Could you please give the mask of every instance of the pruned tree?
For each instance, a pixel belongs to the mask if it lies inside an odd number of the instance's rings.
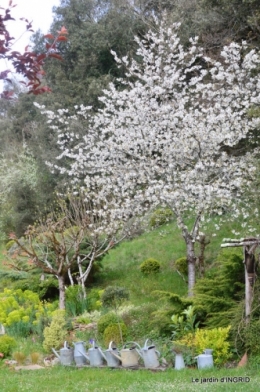
[[[10,238],[15,242],[16,246],[11,247],[9,254],[10,256],[8,265],[13,269],[28,270],[28,263],[31,270],[34,267],[40,269],[44,273],[54,275],[58,279],[59,285],[59,305],[60,309],[65,309],[65,287],[67,280],[72,286],[74,282],[72,274],[73,271],[77,281],[81,285],[84,299],[86,296],[86,291],[85,284],[93,266],[94,262],[101,258],[106,252],[127,236],[128,232],[126,228],[117,226],[114,230],[105,231],[102,220],[102,211],[90,209],[90,205],[86,203],[80,196],[76,197],[72,195],[67,201],[59,200],[57,210],[52,213],[44,220],[33,226],[29,226],[23,237],[19,239],[14,233],[10,233]]]
[[[253,151],[243,154],[232,154],[232,150],[259,125],[259,118],[250,117],[249,110],[260,105],[260,87],[258,71],[260,60],[259,54],[255,50],[250,51],[245,42],[241,45],[234,43],[224,47],[221,54],[221,61],[217,61],[204,55],[203,50],[198,44],[198,38],[191,38],[189,46],[182,46],[178,37],[179,24],[169,28],[162,22],[155,31],[150,31],[143,40],[136,38],[139,48],[136,54],[143,60],[139,62],[126,58],[119,59],[114,53],[117,64],[128,68],[128,80],[119,80],[126,88],[119,91],[113,83],[100,99],[104,106],[93,118],[90,108],[78,107],[71,117],[65,110],[55,114],[43,108],[53,129],[57,129],[61,151],[59,167],[70,176],[69,186],[79,186],[86,190],[86,198],[102,206],[104,223],[108,215],[123,219],[140,216],[153,207],[166,205],[173,211],[186,244],[187,251],[189,296],[191,295],[195,280],[195,244],[201,233],[201,227],[206,215],[212,212],[221,214],[229,208],[235,209],[236,203],[243,194],[243,186],[248,186],[254,177]],[[82,138],[70,131],[70,126],[76,121],[86,122],[86,135]],[[194,222],[190,228],[191,218]]]

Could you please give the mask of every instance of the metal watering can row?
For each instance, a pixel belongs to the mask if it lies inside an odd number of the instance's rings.
[[[51,349],[59,359],[61,364],[67,366],[72,365],[74,361],[78,367],[90,363],[90,366],[97,367],[105,365],[109,367],[117,367],[121,366],[126,367],[134,367],[138,366],[139,357],[143,359],[146,368],[155,368],[159,366],[159,361],[160,353],[156,350],[154,345],[152,344],[148,346],[149,339],[147,339],[143,348],[141,348],[139,344],[135,342],[127,342],[120,351],[117,348],[113,341],[110,342],[108,349],[104,351],[93,342],[93,346],[86,351],[85,346],[85,342],[82,341],[73,343],[74,349],[68,347],[67,342],[64,343],[64,347],[58,353],[55,349]]]

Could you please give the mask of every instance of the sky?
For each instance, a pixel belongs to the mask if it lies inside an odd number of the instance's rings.
[[[23,52],[25,47],[30,43],[30,35],[33,33],[26,32],[25,23],[18,20],[23,17],[29,20],[27,21],[32,21],[32,26],[34,31],[41,29],[44,34],[48,33],[53,18],[52,9],[53,6],[57,6],[60,4],[60,0],[13,0],[12,4],[17,6],[11,9],[11,14],[15,19],[15,21],[8,21],[8,29],[12,35],[12,36],[19,40],[13,45],[12,50],[17,50]],[[10,67],[4,60],[0,60],[0,72]],[[10,0],[0,0],[0,7],[7,8]]]

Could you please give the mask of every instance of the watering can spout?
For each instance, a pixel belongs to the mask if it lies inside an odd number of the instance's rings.
[[[56,357],[60,360],[60,356],[54,348],[52,348],[52,350]]]
[[[88,355],[80,350],[78,350],[79,353],[86,359],[88,359],[86,360],[90,362],[90,359]]]

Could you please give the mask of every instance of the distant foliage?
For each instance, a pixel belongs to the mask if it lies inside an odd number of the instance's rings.
[[[127,335],[127,328],[125,324],[123,323],[115,323],[110,325],[105,329],[104,334],[104,341],[107,346],[108,346],[110,341],[114,341],[117,344],[123,343],[122,340],[124,341],[126,339]]]
[[[151,227],[154,228],[162,225],[170,221],[173,217],[173,211],[168,208],[161,208],[156,210],[152,213],[152,214],[149,222]]]
[[[2,335],[4,336],[0,336],[0,352],[4,354],[5,357],[9,355],[14,347],[15,347],[17,343],[15,339],[14,338],[7,335]]]
[[[150,258],[146,260],[140,265],[140,269],[143,274],[146,275],[157,273],[161,272],[160,271],[161,266],[160,261],[159,263],[156,259]]]

